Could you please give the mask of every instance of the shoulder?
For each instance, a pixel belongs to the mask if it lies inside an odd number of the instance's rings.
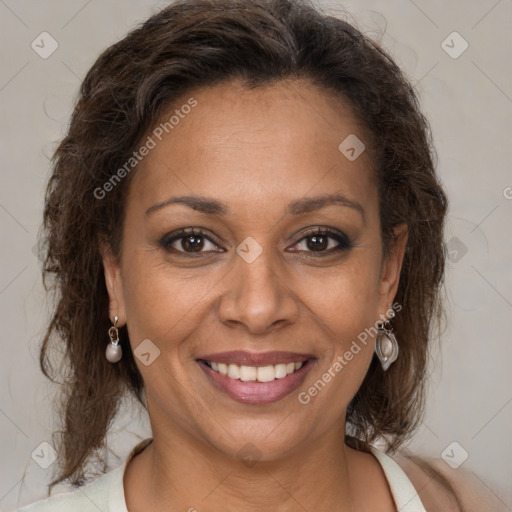
[[[123,478],[128,462],[154,440],[151,438],[147,438],[138,443],[132,450],[123,464],[100,476],[83,486],[73,490],[55,495],[17,509],[16,512],[68,512],[73,509],[82,512],[93,512],[104,511],[127,512],[124,491]]]
[[[98,477],[84,486],[43,499],[17,509],[17,512],[68,512],[71,510],[78,510],[81,512],[89,512],[108,511],[113,504],[119,511],[123,510],[124,496],[122,485],[123,465]]]
[[[406,450],[395,452],[392,456],[406,474],[415,488],[427,512],[483,512],[503,512],[507,510],[492,491],[488,488],[476,474],[464,468],[453,469],[441,458],[430,458],[416,456]],[[455,491],[460,505],[454,495]]]
[[[95,506],[80,489],[78,489],[73,491],[61,493],[35,502],[18,509],[16,512],[68,512],[71,510],[78,510],[86,512],[92,511],[97,512],[101,504]]]

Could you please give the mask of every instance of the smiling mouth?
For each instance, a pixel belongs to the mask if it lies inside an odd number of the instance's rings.
[[[212,361],[202,361],[215,372],[219,373],[233,380],[239,380],[245,382],[258,382],[265,383],[284,378],[298,371],[306,362],[292,362],[273,365],[261,366],[249,366],[223,363],[219,363]]]
[[[286,351],[255,352],[243,351],[232,351],[218,353],[202,354],[196,359],[196,363],[213,386],[234,400],[246,404],[268,404],[282,399],[294,392],[302,383],[308,373],[313,367],[317,359],[313,353],[301,353]]]

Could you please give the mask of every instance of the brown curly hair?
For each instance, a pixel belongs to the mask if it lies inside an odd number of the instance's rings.
[[[57,302],[42,345],[40,359],[43,373],[55,382],[62,372],[60,411],[63,429],[53,435],[58,448],[60,472],[49,488],[67,478],[74,485],[84,484],[84,468],[91,457],[105,447],[105,437],[127,389],[143,404],[143,383],[128,343],[123,342],[125,355],[121,363],[113,365],[105,359],[106,334],[109,327],[108,298],[99,246],[106,241],[118,258],[122,247],[124,200],[135,169],[100,200],[95,193],[126,162],[167,109],[191,88],[206,87],[237,77],[248,89],[272,84],[286,78],[305,78],[320,89],[348,100],[366,129],[378,185],[383,249],[387,250],[393,240],[393,227],[405,222],[408,227],[408,238],[396,300],[403,308],[393,322],[400,344],[400,357],[385,374],[375,357],[362,384],[348,408],[346,444],[367,452],[369,443],[382,438],[391,452],[399,448],[418,426],[423,414],[429,338],[441,315],[440,289],[443,281],[445,257],[442,232],[448,203],[435,171],[435,157],[428,123],[420,109],[416,93],[388,53],[349,23],[322,12],[307,0],[178,0],[157,13],[100,55],[83,80],[67,133],[52,156],[53,173],[47,187],[43,226],[46,249],[42,281],[57,294]],[[59,371],[50,362],[54,344],[63,343],[64,355]],[[121,330],[122,340],[129,339],[125,328]]]

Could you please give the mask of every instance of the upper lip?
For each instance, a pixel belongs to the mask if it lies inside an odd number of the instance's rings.
[[[199,360],[221,363],[242,365],[249,366],[262,366],[282,364],[293,362],[304,362],[315,357],[311,354],[297,353],[293,352],[277,351],[258,353],[243,351],[230,351],[226,352],[216,353],[203,355],[197,358]]]

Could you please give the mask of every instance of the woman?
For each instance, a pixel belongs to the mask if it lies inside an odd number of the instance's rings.
[[[411,86],[387,54],[346,22],[324,15],[302,0],[183,0],[164,9],[100,55],[83,82],[68,133],[56,151],[44,215],[47,240],[45,279],[54,276],[59,299],[42,347],[41,364],[47,377],[57,378],[49,361],[54,336],[64,341],[69,369],[63,391],[63,431],[58,441],[60,472],[54,481],[84,485],[85,465],[105,444],[105,436],[125,390],[134,394],[148,411],[153,436],[136,446],[126,463],[75,492],[55,496],[20,510],[202,511],[239,510],[408,511],[469,510],[470,498],[460,495],[438,469],[395,453],[422,420],[428,340],[440,311],[439,293],[444,271],[443,230],[447,201],[434,170],[429,130]]]

